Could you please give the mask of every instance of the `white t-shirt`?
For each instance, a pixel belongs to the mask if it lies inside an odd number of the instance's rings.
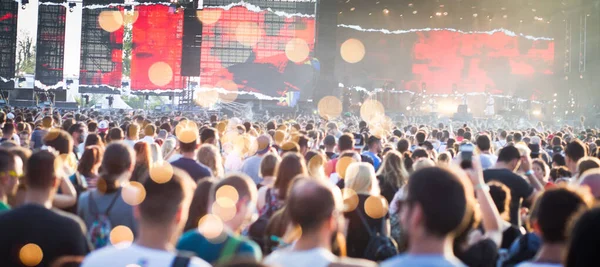
[[[277,250],[264,259],[264,264],[274,267],[303,267],[307,266],[314,267],[326,267],[337,260],[336,256],[326,249],[322,248],[316,248],[311,250],[299,251],[288,249]]]
[[[544,263],[526,262],[524,262],[517,265],[515,266],[518,267],[560,267],[564,266],[562,264]]]
[[[152,249],[132,244],[129,248],[127,243],[121,243],[115,246],[106,247],[93,252],[87,256],[85,258],[81,266],[86,267],[122,266],[124,267],[133,264],[145,267],[160,267],[171,266],[175,258],[175,254],[167,251]],[[199,258],[193,257],[188,266],[195,267],[210,267],[211,265]]]

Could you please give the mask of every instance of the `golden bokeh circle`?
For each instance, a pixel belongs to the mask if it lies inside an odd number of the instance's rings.
[[[196,11],[197,17],[203,24],[204,25],[210,25],[216,23],[220,18],[222,14],[222,10],[218,9],[203,9],[205,10],[200,10]]]
[[[195,94],[194,99],[195,103],[204,108],[209,108],[216,104],[218,101],[220,96],[217,90],[199,90],[195,92]]]
[[[346,212],[350,212],[356,209],[359,203],[359,198],[357,193],[353,190],[349,188],[344,188],[340,191],[342,191],[343,203],[343,211]]]
[[[197,125],[194,121],[188,120],[183,120],[178,123],[175,129],[175,133],[178,140],[183,143],[192,143],[197,141],[199,133],[199,130]]]
[[[374,219],[378,219],[384,217],[388,212],[388,204],[386,199],[380,196],[369,196],[366,200],[364,204],[364,209],[366,214],[370,217]]]
[[[219,237],[223,233],[224,227],[223,221],[217,216],[213,214],[207,214],[199,220],[198,226],[198,230],[205,238],[209,239],[215,239]]]
[[[352,157],[350,157],[346,156],[339,159],[336,164],[336,172],[340,178],[340,179],[344,179],[346,174],[346,171],[349,165],[356,162],[356,160]]]
[[[306,41],[302,39],[298,38],[293,38],[286,44],[285,51],[287,58],[291,61],[297,63],[301,63],[305,61],[308,57],[310,52],[310,49]]]
[[[342,102],[336,97],[334,96],[326,96],[319,101],[318,106],[318,111],[320,116],[323,117],[327,117],[330,119],[334,119],[338,117],[342,114],[343,110]]]
[[[123,201],[132,206],[135,206],[141,204],[144,200],[146,196],[146,192],[145,189],[141,183],[134,181],[132,181],[123,186],[121,194]]]
[[[385,111],[384,107],[379,101],[372,99],[368,99],[361,105],[360,112],[361,119],[368,123],[370,123],[375,120],[379,120],[377,119],[382,118],[385,116]]]
[[[19,258],[22,264],[26,266],[36,266],[42,261],[43,257],[43,252],[41,248],[36,244],[32,243],[29,243],[25,245],[19,250]]]
[[[225,93],[219,93],[219,99],[224,103],[230,103],[234,102],[237,98],[238,94],[238,85],[234,82],[230,80],[220,80],[215,86],[216,88],[220,88],[225,90],[229,92]]]
[[[150,82],[157,86],[161,87],[167,85],[172,81],[173,77],[173,71],[170,65],[164,62],[156,62],[152,64],[148,71],[148,75]]]
[[[260,40],[263,31],[257,23],[251,22],[241,22],[237,27],[235,32],[237,41],[246,46],[254,47]]]
[[[161,160],[162,161],[155,162],[152,166],[149,172],[150,177],[153,181],[157,183],[162,184],[166,183],[172,179],[174,170],[172,166],[169,162]]]
[[[366,52],[365,51],[365,46],[360,40],[352,38],[347,40],[342,44],[340,52],[342,57],[346,62],[354,64],[360,62],[364,57]]]
[[[218,202],[219,200],[220,199],[225,198],[229,199],[235,203],[237,203],[239,199],[239,195],[236,189],[232,186],[228,185],[225,185],[221,187],[216,191],[215,198]]]
[[[125,242],[130,244],[134,241],[134,236],[132,230],[126,226],[122,225],[118,225],[111,230],[110,235],[110,241],[112,245],[114,245]]]
[[[233,202],[233,200],[229,198],[223,197],[221,198],[217,198],[215,202],[212,205],[212,209],[211,207],[212,214],[218,216],[221,220],[225,222],[230,220],[234,218],[236,214],[237,211],[236,206],[236,202]]]
[[[132,24],[136,22],[139,17],[139,11],[135,10],[133,12],[123,11],[121,11],[123,19],[124,24]]]
[[[124,21],[122,13],[119,11],[104,10],[106,11],[101,11],[98,18],[99,26],[104,30],[108,32],[114,32],[120,29],[123,25]]]

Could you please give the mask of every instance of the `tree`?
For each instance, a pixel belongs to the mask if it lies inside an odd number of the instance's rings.
[[[133,24],[129,23],[124,25],[123,51],[123,76],[128,77],[130,77],[131,68],[132,46],[132,25]]]
[[[21,30],[19,34],[20,36],[24,36],[19,41],[17,45],[17,52],[16,67],[17,73],[33,74],[35,70],[35,59],[36,55],[35,44],[31,35],[28,31]]]

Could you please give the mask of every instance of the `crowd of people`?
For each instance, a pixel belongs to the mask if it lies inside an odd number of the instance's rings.
[[[4,229],[0,241],[0,266],[292,266],[475,266],[566,267],[595,266],[600,245],[600,209],[594,206],[600,196],[600,130],[568,126],[546,130],[543,125],[519,129],[491,129],[466,124],[456,127],[452,124],[423,125],[398,122],[383,124],[352,118],[329,119],[314,117],[250,121],[213,115],[209,117],[178,113],[151,115],[145,113],[84,111],[62,113],[51,109],[5,107],[0,114],[0,229]]]

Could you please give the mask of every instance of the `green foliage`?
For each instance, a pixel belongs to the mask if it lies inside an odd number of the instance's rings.
[[[29,32],[22,30],[19,35],[23,36],[19,41],[17,45],[17,49],[16,68],[18,74],[22,73],[27,74],[34,74],[35,70],[35,65],[36,51],[35,44],[32,37]]]
[[[124,27],[123,51],[123,75],[126,77],[130,77],[131,70],[131,66],[132,44],[132,25],[127,23]]]
[[[144,102],[145,100],[143,96],[133,95],[129,96],[121,96],[121,99],[128,105],[132,108],[135,109],[144,109]]]

